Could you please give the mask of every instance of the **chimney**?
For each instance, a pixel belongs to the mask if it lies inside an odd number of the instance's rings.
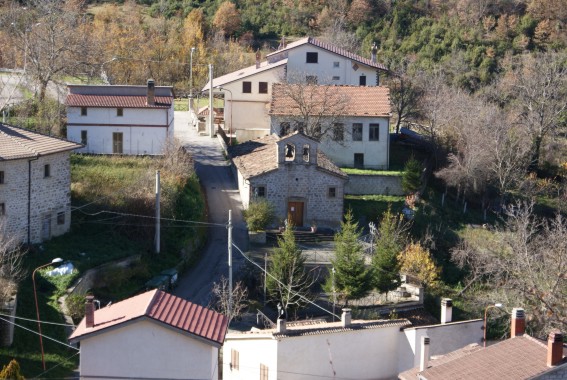
[[[343,311],[342,314],[341,318],[342,326],[343,328],[348,327],[351,325],[351,309],[346,308],[341,310]]]
[[[558,364],[562,361],[563,355],[563,335],[560,331],[556,330],[549,333],[548,339],[547,362],[547,366],[550,367],[554,366]]]
[[[429,362],[430,357],[429,353],[430,345],[430,338],[427,336],[422,336],[421,339],[421,345],[420,366],[420,372],[424,371],[427,369]]]
[[[377,59],[377,53],[378,49],[376,44],[374,41],[371,51],[371,61],[374,63],[376,63]]]
[[[276,333],[284,333],[287,331],[286,326],[286,320],[282,318],[278,318],[277,321]]]
[[[95,296],[89,295],[87,296],[86,297],[85,312],[85,316],[86,328],[90,328],[94,327],[94,305],[93,301]]]
[[[518,336],[522,336],[525,332],[525,313],[523,308],[515,308],[512,310],[511,325],[511,338]]]
[[[260,67],[261,55],[260,51],[257,51],[256,54],[256,69],[259,69]]]
[[[447,298],[443,298],[441,301],[441,324],[444,324],[452,322],[452,299]]]
[[[147,84],[147,105],[155,105],[155,84],[153,79],[148,79]]]

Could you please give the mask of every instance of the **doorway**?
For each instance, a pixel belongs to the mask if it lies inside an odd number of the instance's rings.
[[[113,134],[113,153],[116,154],[122,154],[123,152],[123,133],[115,132]]]
[[[292,222],[294,226],[298,227],[302,227],[303,225],[304,202],[293,201],[289,201],[288,204],[288,220]]]

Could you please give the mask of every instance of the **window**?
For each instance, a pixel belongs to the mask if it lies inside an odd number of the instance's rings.
[[[117,112],[116,113],[117,117],[122,117],[123,115],[123,108],[117,108]]]
[[[0,203],[0,215],[5,215],[5,203]]]
[[[57,215],[57,223],[58,225],[62,225],[65,224],[65,212],[58,212]]]
[[[328,197],[331,198],[336,198],[336,187],[329,187],[328,190]]]
[[[306,143],[303,147],[303,161],[305,162],[309,162],[309,158],[310,146],[307,144]]]
[[[268,366],[264,365],[265,364],[260,364],[260,380],[268,380],[269,370]]]
[[[81,116],[87,116],[87,107],[81,107]]]
[[[44,177],[50,177],[50,166],[49,164],[45,164],[44,167]]]
[[[363,169],[364,167],[364,154],[360,153],[355,153],[354,156],[354,167],[357,168]]]
[[[344,139],[344,125],[341,123],[334,123],[333,126],[333,140],[336,141],[343,141]]]
[[[237,350],[231,349],[231,356],[230,369],[233,370],[239,370],[239,353]]]
[[[307,75],[306,78],[306,83],[310,85],[316,85],[318,82],[318,77],[313,75]]]
[[[268,82],[259,82],[259,93],[262,94],[267,94],[268,92]]]
[[[318,53],[316,52],[307,52],[306,55],[306,63],[318,63]]]
[[[285,161],[293,161],[295,157],[295,146],[292,144],[288,143],[285,147]]]
[[[4,172],[5,171],[0,171],[0,184],[4,184],[5,183]]]
[[[298,131],[302,133],[304,133],[306,125],[305,122],[299,121],[297,122],[295,122],[294,129],[294,131]]]
[[[242,91],[244,93],[251,93],[252,91],[252,83],[249,81],[245,81],[243,82],[242,83],[243,86]]]
[[[280,136],[284,136],[290,133],[291,129],[290,127],[290,123],[288,122],[283,122],[281,123],[280,124]]]
[[[369,127],[369,141],[379,141],[379,124],[370,124]]]
[[[88,138],[88,134],[87,130],[81,130],[81,144],[86,145],[87,145]]]
[[[333,61],[333,66],[334,68],[338,68],[340,67],[340,63],[339,61],[335,61],[334,63]]]
[[[334,81],[339,81],[340,80],[340,76],[333,76],[332,79]]]
[[[353,123],[352,130],[352,140],[355,141],[362,141],[363,133],[363,124],[361,123]]]
[[[266,197],[266,187],[264,186],[256,186],[258,187],[254,187],[254,197]]]
[[[359,85],[362,86],[366,86],[366,77],[363,73],[359,78]]]

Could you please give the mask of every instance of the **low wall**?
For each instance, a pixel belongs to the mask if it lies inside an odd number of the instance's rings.
[[[270,130],[268,129],[236,129],[235,132],[236,138],[239,143],[255,139],[266,136],[270,134]]]
[[[371,175],[365,175],[349,174],[349,179],[345,185],[345,194],[354,195],[366,195],[370,194],[377,195],[404,195],[401,184],[401,176]]]

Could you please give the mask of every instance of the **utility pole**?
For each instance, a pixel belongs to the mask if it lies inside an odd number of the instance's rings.
[[[229,315],[232,311],[232,298],[233,294],[232,287],[232,227],[233,229],[232,222],[232,210],[229,210],[228,225],[228,259],[229,281],[229,297],[228,301],[229,311]]]
[[[209,129],[210,137],[213,138],[214,136],[214,118],[213,97],[213,65],[209,63],[209,76],[210,82],[209,80],[210,85],[209,92]]]
[[[190,86],[189,105],[189,109],[190,113],[192,113],[194,105],[193,94],[193,54],[196,48],[195,47],[191,47],[190,54]]]
[[[156,172],[156,222],[155,245],[155,251],[158,255],[160,252],[160,172],[158,169]]]
[[[264,306],[266,305],[266,301],[267,295],[266,297],[267,286],[266,281],[267,283],[267,253],[265,253],[264,258],[264,284],[263,288],[264,294]]]

